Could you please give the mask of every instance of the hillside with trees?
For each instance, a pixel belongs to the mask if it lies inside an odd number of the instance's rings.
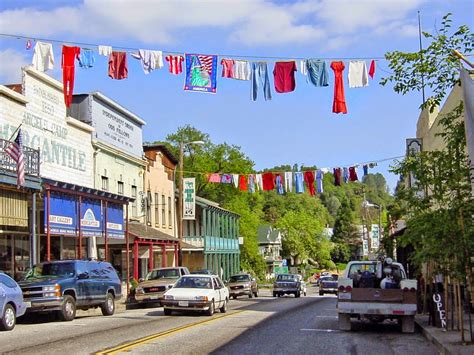
[[[334,187],[334,176],[330,173],[325,174],[323,183],[324,193],[311,196],[306,192],[300,195],[293,192],[280,195],[275,191],[256,192],[240,191],[230,184],[222,184],[208,183],[206,173],[228,173],[243,174],[256,173],[253,161],[242,150],[240,146],[213,143],[209,135],[189,126],[178,128],[176,133],[168,135],[164,143],[178,158],[180,142],[204,141],[204,145],[186,145],[184,153],[184,176],[196,177],[196,191],[199,196],[215,201],[225,208],[240,214],[240,234],[245,239],[241,251],[241,268],[263,277],[265,269],[265,262],[258,252],[257,233],[259,225],[270,225],[283,231],[283,256],[289,260],[291,265],[302,267],[333,268],[335,262],[345,262],[355,255],[360,243],[358,239],[356,226],[362,223],[377,223],[377,212],[361,208],[364,197],[373,203],[383,206],[389,205],[392,200],[384,177],[380,174],[369,174],[363,177],[361,182],[352,182]],[[307,167],[294,164],[269,168],[264,170],[275,172],[315,170],[315,166]],[[322,232],[325,227],[335,228],[332,240]]]

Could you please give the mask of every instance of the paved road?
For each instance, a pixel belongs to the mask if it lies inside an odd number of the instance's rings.
[[[308,296],[296,299],[292,296],[277,298],[270,297],[270,292],[261,291],[258,299],[239,298],[230,302],[228,314],[217,313],[212,317],[189,314],[164,316],[161,308],[130,310],[118,313],[111,317],[99,316],[100,312],[78,312],[78,318],[72,322],[60,322],[45,318],[38,320],[29,320],[18,325],[13,332],[0,332],[0,352],[20,354],[48,354],[55,353],[86,354],[98,352],[168,353],[191,354],[209,353],[224,354],[234,353],[247,354],[314,353],[349,354],[436,354],[436,349],[419,334],[401,334],[395,324],[374,325],[361,323],[356,324],[352,333],[338,332],[335,308],[336,300],[334,296],[318,297],[313,288]]]

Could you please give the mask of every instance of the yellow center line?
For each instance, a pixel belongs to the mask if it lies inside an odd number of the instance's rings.
[[[143,344],[161,337],[175,333],[190,328],[212,322],[218,320],[222,318],[231,316],[235,315],[239,313],[246,312],[243,310],[237,310],[237,311],[205,320],[196,322],[182,326],[174,328],[158,333],[147,336],[121,345],[98,352],[95,353],[95,355],[107,355],[115,354],[118,352],[131,350],[132,349]]]

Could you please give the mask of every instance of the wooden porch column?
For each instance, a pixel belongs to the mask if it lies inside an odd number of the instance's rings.
[[[161,249],[162,253],[162,267],[166,267],[167,265],[167,256],[166,245],[162,245]],[[176,246],[175,249],[176,251]]]
[[[148,268],[150,272],[153,268],[153,244],[152,242],[149,246],[149,255]]]
[[[134,276],[134,279],[137,280],[139,279],[138,266],[139,266],[138,255],[139,249],[138,251],[139,244],[138,246],[138,241],[136,238],[134,241],[134,251],[133,249],[134,255],[134,261],[133,259],[134,264],[134,268],[133,272]]]

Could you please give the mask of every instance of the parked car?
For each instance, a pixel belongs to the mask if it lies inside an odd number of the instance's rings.
[[[244,295],[248,295],[251,299],[253,296],[258,297],[258,286],[256,280],[252,275],[248,274],[238,274],[230,276],[229,280],[227,285],[230,291],[230,297],[233,297],[235,299],[239,296]]]
[[[278,274],[273,286],[273,297],[280,297],[286,294],[293,294],[297,297],[300,297],[302,293],[306,297],[306,284],[303,279],[301,275],[293,274]]]
[[[338,289],[338,275],[336,274],[331,274],[333,275],[326,276],[322,276],[320,280],[319,289],[319,295],[321,296],[325,294],[326,293],[332,293],[337,295]]]
[[[164,293],[171,288],[181,276],[190,274],[189,270],[185,267],[166,267],[164,268],[157,268],[148,273],[145,279],[141,280],[135,290],[135,300],[139,303],[143,304],[150,303],[161,303]]]
[[[19,282],[25,301],[32,303],[27,312],[46,312],[55,311],[61,320],[70,321],[74,319],[76,314],[76,309],[86,310],[90,308],[96,308],[100,307],[103,315],[108,316],[115,313],[115,301],[121,298],[121,282],[115,270],[110,263],[98,261],[70,260],[54,261],[41,263],[37,265],[28,272],[24,280]]]
[[[165,292],[162,302],[165,315],[171,315],[173,311],[204,311],[206,315],[211,316],[215,313],[215,309],[219,309],[221,313],[226,313],[229,299],[229,292],[227,288],[219,277],[215,275],[184,275],[176,283],[173,288]]]
[[[16,318],[22,316],[26,311],[29,304],[24,302],[21,289],[17,283],[10,277],[4,273],[0,272],[0,330],[4,330],[8,331],[14,329],[16,322]]]
[[[191,271],[191,274],[203,274],[212,275],[216,275],[216,273],[211,270],[207,269],[199,269],[201,270],[197,270]]]

